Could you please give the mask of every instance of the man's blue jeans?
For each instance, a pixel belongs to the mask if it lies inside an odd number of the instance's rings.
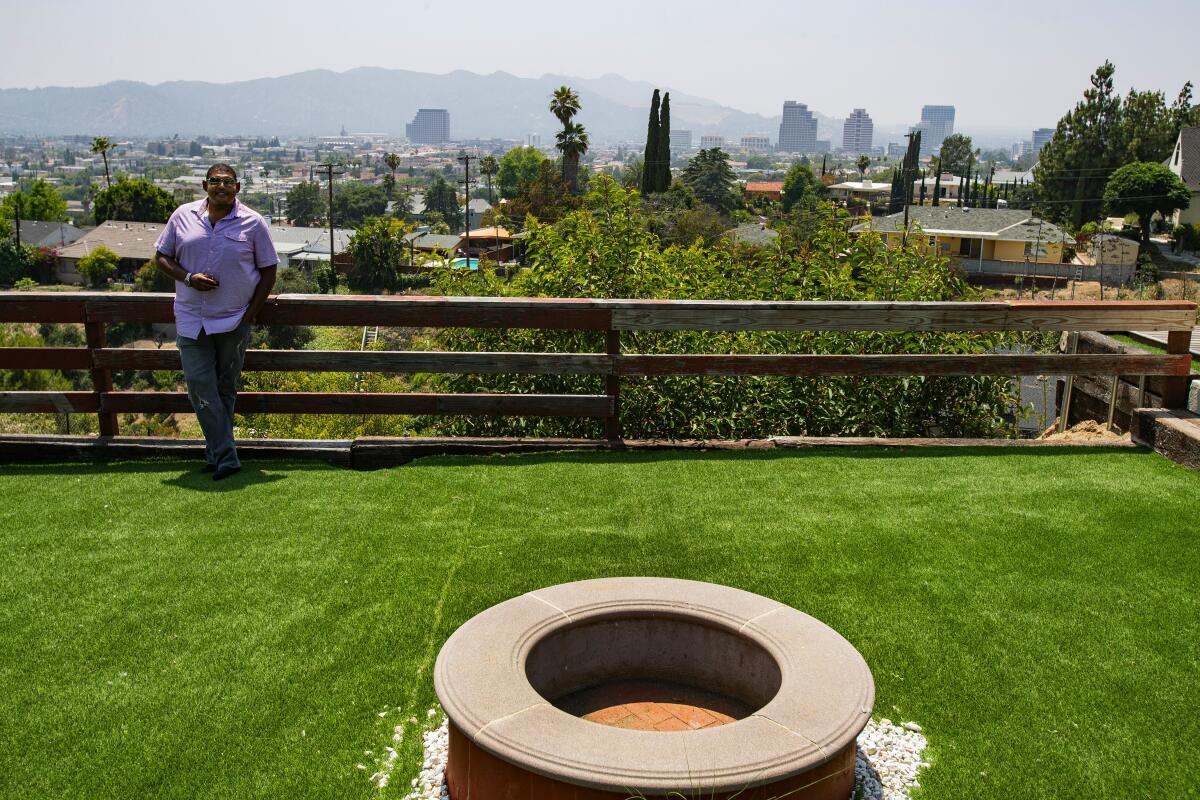
[[[189,399],[195,411],[206,442],[206,461],[216,469],[240,467],[234,444],[233,432],[235,400],[245,353],[251,329],[250,323],[244,320],[238,327],[226,333],[208,334],[202,330],[196,340],[178,334],[176,341],[182,364]]]

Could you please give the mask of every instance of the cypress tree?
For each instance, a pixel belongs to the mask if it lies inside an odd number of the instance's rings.
[[[937,172],[935,180],[935,186],[933,192],[932,206],[936,207],[940,207],[940,193],[941,167],[940,158],[937,164]]]
[[[669,92],[665,92],[662,98],[660,112],[660,119],[658,139],[658,162],[656,173],[656,191],[665,192],[669,188],[671,181],[671,172],[670,163],[671,159],[670,142],[670,113]]]
[[[655,165],[658,155],[659,121],[659,89],[654,89],[649,117],[646,143],[641,180],[641,189],[643,196],[651,194],[655,191],[657,184]]]

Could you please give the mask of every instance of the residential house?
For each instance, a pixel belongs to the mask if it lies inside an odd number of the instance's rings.
[[[84,235],[85,231],[69,223],[21,220],[20,225],[20,236],[22,243],[34,247],[46,247],[54,249],[60,249],[76,241]]]
[[[57,278],[61,283],[83,284],[87,281],[78,271],[78,262],[98,247],[103,246],[116,254],[120,260],[116,277],[121,280],[132,280],[134,273],[155,255],[155,243],[165,224],[109,220],[87,232],[72,243],[58,250],[58,261]]]
[[[850,206],[886,207],[890,199],[891,185],[887,184],[875,183],[869,179],[858,181],[848,181],[835,184],[828,187],[828,196],[836,202],[843,202]]]
[[[1180,178],[1192,194],[1191,202],[1188,208],[1176,211],[1171,219],[1172,225],[1188,224],[1195,225],[1200,223],[1200,127],[1189,127],[1181,130],[1172,154],[1167,163],[1169,169]]]
[[[748,197],[752,196],[763,197],[778,202],[781,198],[783,187],[783,181],[765,181],[763,182],[748,182],[743,186],[744,194]]]
[[[913,186],[913,198],[914,202],[920,203],[923,188],[926,202],[931,204],[936,190],[939,197],[939,206],[943,204],[948,200],[952,203],[958,203],[961,177],[950,173],[941,173],[940,186],[937,176],[927,177],[914,181]]]
[[[293,226],[272,224],[268,228],[282,269],[290,267],[311,269],[319,262],[328,262],[330,257],[329,228]],[[350,242],[355,233],[354,229],[343,229],[335,228],[333,232],[334,250],[334,263],[343,271],[352,264],[352,259],[348,251]]]
[[[939,207],[923,206],[909,206],[908,217],[916,235],[925,236],[929,246],[941,254],[984,262],[1008,262],[1058,264],[1063,260],[1064,248],[1075,241],[1066,232],[1051,223],[1036,218],[1028,210],[965,208],[944,205]],[[871,229],[885,236],[890,246],[898,244],[903,236],[905,214],[901,212],[862,223],[851,229],[856,234]]]

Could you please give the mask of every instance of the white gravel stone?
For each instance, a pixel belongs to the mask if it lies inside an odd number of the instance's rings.
[[[930,765],[921,758],[928,741],[918,732],[922,729],[915,722],[897,725],[886,719],[869,722],[858,738],[858,751],[855,768],[855,790],[852,800],[907,800],[910,790],[918,786],[917,773]],[[412,783],[412,790],[402,800],[449,800],[448,788],[445,782],[445,772],[448,753],[448,721],[438,708],[430,710],[428,717],[440,716],[441,725],[422,734],[424,758],[421,771]],[[386,769],[379,772],[383,780],[373,780],[379,786],[386,785],[387,775],[397,755],[395,749],[387,748]]]
[[[909,797],[909,791],[919,785],[917,778],[919,770],[930,765],[920,757],[928,742],[920,732],[922,728],[913,721],[898,726],[885,718],[878,722],[870,721],[858,738],[858,750],[855,768],[855,790],[852,800],[904,800]]]

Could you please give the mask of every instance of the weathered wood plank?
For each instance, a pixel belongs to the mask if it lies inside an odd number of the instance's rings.
[[[546,416],[609,416],[612,407],[610,399],[603,395],[531,395],[384,393],[290,393],[244,392],[238,395],[237,410],[241,413],[334,414],[493,415]],[[101,409],[113,413],[187,413],[193,410],[186,394],[181,392],[109,392],[102,396]]]
[[[871,354],[867,355],[623,355],[616,358],[615,374],[626,376],[702,375],[709,376],[805,376],[828,375],[871,376],[927,375],[932,376],[1069,374],[1187,375],[1191,360],[1186,356],[1097,354],[1079,355],[1025,355],[991,354],[909,355]]]
[[[87,348],[25,347],[15,347],[13,348],[0,348],[0,369],[54,369],[58,370],[79,369],[90,369],[93,365]]]
[[[1185,409],[1187,405],[1187,400],[1189,381],[1186,377],[1178,377],[1164,381],[1163,392],[1163,406],[1170,409]],[[1171,354],[1189,354],[1191,333],[1190,329],[1185,331],[1172,330],[1168,333],[1167,344],[1167,351]]]
[[[1042,330],[1118,330],[1145,323],[1158,330],[1189,330],[1196,322],[1195,304],[1167,302],[1160,305],[1138,302],[1126,306],[1120,302],[1104,304],[1028,303],[1020,305],[1001,302],[967,303],[810,302],[790,303],[733,303],[718,301],[623,301],[613,311],[613,328],[620,330],[848,330],[961,331]]]
[[[297,350],[248,350],[243,369],[250,371],[374,372],[479,374],[486,373],[539,374],[607,374],[611,369],[611,360],[603,354],[545,353],[461,353],[430,351],[319,351]],[[178,352],[172,349],[157,350],[121,348],[100,350],[95,353],[96,363],[109,368],[151,370],[180,368]]]
[[[45,292],[41,293],[25,292],[0,292],[0,322],[72,322],[81,323],[85,321],[84,302],[74,293]]]
[[[588,299],[524,298],[476,298],[417,296],[375,297],[300,295],[280,295],[265,306],[259,318],[263,323],[297,325],[381,325],[405,327],[455,327],[608,330],[611,318],[611,312]]]
[[[105,322],[89,321],[84,324],[88,349],[92,351],[105,348],[107,344]],[[111,371],[105,368],[93,366],[91,373],[93,387],[96,392],[101,394],[111,391],[113,386]],[[104,412],[102,404],[99,416],[99,431],[102,436],[116,436],[119,431],[119,424],[115,413]]]
[[[27,413],[94,413],[100,410],[97,394],[90,392],[57,392],[12,391],[0,393],[0,412]]]
[[[173,294],[133,293],[110,293],[89,297],[86,303],[86,315],[89,322],[147,322],[174,323]]]

